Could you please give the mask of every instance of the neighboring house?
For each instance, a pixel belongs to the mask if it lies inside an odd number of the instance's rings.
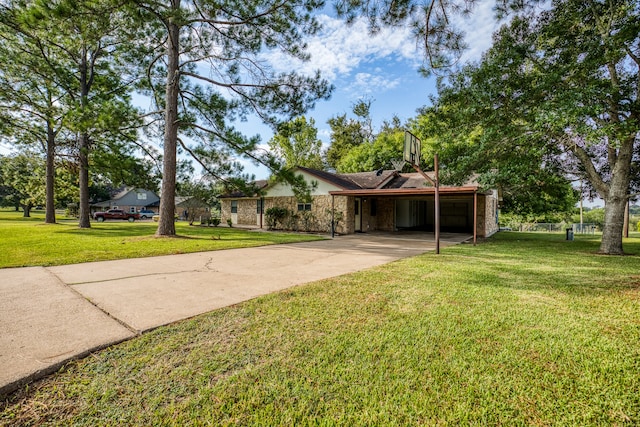
[[[246,195],[240,193],[230,194],[220,197],[222,222],[230,218],[233,224],[250,225],[266,229],[265,212],[272,207],[280,207],[289,210],[289,224],[285,228],[324,232],[330,231],[332,211],[334,216],[341,219],[336,228],[337,233],[350,234],[357,232],[413,230],[434,231],[435,189],[418,173],[400,173],[394,170],[345,174],[330,173],[298,166],[296,173],[301,174],[309,184],[315,184],[310,203],[298,200],[288,184],[278,183],[262,186],[262,194]],[[474,234],[474,236],[487,237],[498,231],[498,194],[496,190],[483,191],[474,180],[462,186],[440,186],[440,231]]]
[[[208,218],[211,216],[210,207],[203,201],[195,197],[187,196],[175,196],[176,214],[181,218],[191,220],[200,220],[204,218]]]
[[[113,209],[121,209],[130,212],[139,212],[144,209],[149,210],[158,211],[157,207],[160,199],[153,191],[136,188],[126,188],[113,195],[111,199],[106,201],[95,203],[91,205],[92,212]]]

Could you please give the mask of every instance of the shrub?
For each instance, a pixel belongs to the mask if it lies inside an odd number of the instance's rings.
[[[284,224],[283,224],[285,229],[287,230],[298,231],[298,225],[299,215],[295,214],[294,211],[287,211],[285,218]]]
[[[231,228],[233,225],[232,219],[230,218],[228,218],[226,222],[227,222],[228,226]]]
[[[283,226],[283,222],[287,215],[288,215],[288,211],[284,208],[278,207],[272,207],[267,209],[265,213],[265,219],[269,230],[276,229],[278,225]]]
[[[303,231],[307,232],[311,231],[314,227],[315,223],[315,216],[309,211],[303,211],[300,215],[302,226]]]
[[[331,232],[332,227],[332,210],[333,212],[333,223],[335,233],[341,225],[339,224],[344,220],[343,211],[338,211],[334,209],[325,209],[326,219],[326,223],[328,226],[328,232]]]
[[[221,223],[221,219],[217,217],[213,217],[209,219],[209,225],[214,225],[212,226],[216,227]]]

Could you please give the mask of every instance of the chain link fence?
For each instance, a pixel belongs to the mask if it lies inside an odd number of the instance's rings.
[[[571,228],[575,234],[593,234],[597,231],[597,224],[585,223],[581,224],[577,223],[566,223],[562,222],[560,223],[515,223],[499,228],[503,231],[539,232],[555,233],[564,232],[569,228]]]

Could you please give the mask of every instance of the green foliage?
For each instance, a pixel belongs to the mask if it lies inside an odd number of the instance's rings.
[[[363,144],[366,140],[366,134],[364,126],[362,122],[354,119],[348,119],[346,113],[329,119],[328,123],[331,129],[330,145],[325,153],[325,160],[328,166],[334,169],[338,170],[339,164],[342,158],[353,148]]]
[[[0,75],[0,93],[6,93],[6,97],[0,96],[0,110],[7,111],[6,135],[11,143],[29,145],[32,150],[40,149],[47,157],[47,209],[53,223],[54,191],[55,155],[68,154],[76,158],[78,179],[81,227],[89,227],[89,158],[95,147],[105,144],[118,144],[117,151],[132,151],[130,143],[137,139],[136,128],[140,123],[137,112],[131,105],[129,94],[132,90],[130,68],[122,63],[119,54],[127,43],[129,21],[123,16],[122,9],[107,1],[78,2],[71,0],[62,0],[55,2],[8,2],[0,12],[0,60],[5,64]],[[98,170],[97,174],[113,172],[115,164],[125,156],[118,152],[107,161],[109,168]],[[122,164],[122,170],[129,171],[128,164]],[[13,88],[7,93],[2,88]]]
[[[373,141],[361,144],[350,149],[340,160],[337,166],[338,172],[347,173],[373,171],[382,168],[390,168],[391,161],[402,159],[403,155],[404,129],[400,128],[398,123],[398,126],[391,127],[387,126],[377,135]]]
[[[312,117],[308,122],[304,115],[279,126],[277,132],[269,142],[269,146],[271,150],[277,157],[282,159],[285,167],[290,168],[298,166],[322,170],[323,164],[321,153],[322,145],[322,141],[317,138],[317,130],[315,127],[315,122]]]
[[[158,115],[163,124],[161,131],[164,139],[163,176],[163,194],[160,211],[170,210],[175,193],[176,153],[179,147],[197,160],[209,178],[228,181],[230,176],[250,182],[251,177],[242,174],[242,165],[232,159],[239,155],[278,171],[281,165],[275,157],[259,147],[259,136],[247,137],[236,130],[232,123],[253,112],[267,124],[273,126],[304,113],[319,99],[328,99],[332,88],[320,75],[304,76],[295,72],[279,73],[269,68],[261,58],[262,51],[268,50],[280,53],[294,60],[307,60],[306,38],[316,33],[320,27],[313,12],[325,4],[320,0],[297,0],[284,2],[275,7],[268,3],[232,0],[223,5],[207,0],[198,0],[191,4],[177,2],[165,3],[142,1],[136,5],[145,47],[155,47],[142,60],[149,72],[143,83],[156,102]],[[161,214],[158,235],[174,234],[173,224]]]
[[[332,229],[335,233],[341,226],[341,224],[344,220],[344,213],[335,209],[325,209],[325,216],[327,220],[328,227],[327,231],[331,233]],[[333,219],[333,225],[332,222],[332,217]]]
[[[634,1],[609,2],[565,0],[554,2],[551,8],[515,18],[494,36],[494,44],[480,64],[468,66],[450,78],[447,86],[440,86],[436,106],[428,112],[435,120],[432,124],[439,142],[447,150],[448,165],[455,167],[455,159],[461,167],[486,173],[484,177],[501,185],[507,193],[517,196],[531,194],[540,180],[542,206],[555,200],[568,201],[568,180],[561,177],[571,174],[587,180],[606,202],[608,212],[602,239],[602,253],[622,253],[622,221],[630,179],[630,168],[640,126],[640,113],[637,88],[640,84],[640,59],[635,52],[640,38],[640,11]],[[530,206],[539,211],[532,198],[528,197]]]
[[[284,226],[284,219],[288,216],[289,212],[286,208],[279,207],[275,206],[275,207],[268,208],[265,212],[265,219],[269,230],[271,230],[285,227]]]
[[[598,228],[602,229],[604,224],[605,214],[605,208],[596,208],[592,209],[583,209],[583,223],[591,224],[595,224]],[[573,215],[572,218],[573,222],[580,223],[580,218],[579,214],[577,215]]]
[[[43,158],[34,153],[25,152],[8,156],[0,156],[0,182],[5,191],[2,196],[4,205],[9,205],[20,206],[23,210],[25,217],[29,217],[31,209],[37,205],[42,205],[45,201],[45,190],[42,184],[44,180],[44,163]]]

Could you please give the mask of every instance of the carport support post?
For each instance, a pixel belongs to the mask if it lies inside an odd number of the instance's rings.
[[[436,254],[440,254],[440,211],[439,188],[439,163],[438,154],[434,154],[434,159],[435,181],[435,232]]]
[[[440,254],[440,214],[439,191],[439,169],[438,154],[434,154],[434,179],[430,178],[418,165],[411,163],[411,166],[425,178],[429,182],[434,186],[434,194],[435,198],[434,202],[435,206],[434,212],[435,218],[435,240],[436,246],[435,250],[436,254]]]
[[[332,200],[331,219],[331,238],[334,238],[335,232],[335,223],[334,219],[335,207],[335,197],[336,196],[332,195]]]
[[[474,190],[474,197],[473,201],[474,205],[473,212],[474,212],[473,216],[474,220],[473,231],[473,244],[475,247],[477,240],[477,219],[478,221],[477,212],[477,200],[478,202],[477,190]]]

